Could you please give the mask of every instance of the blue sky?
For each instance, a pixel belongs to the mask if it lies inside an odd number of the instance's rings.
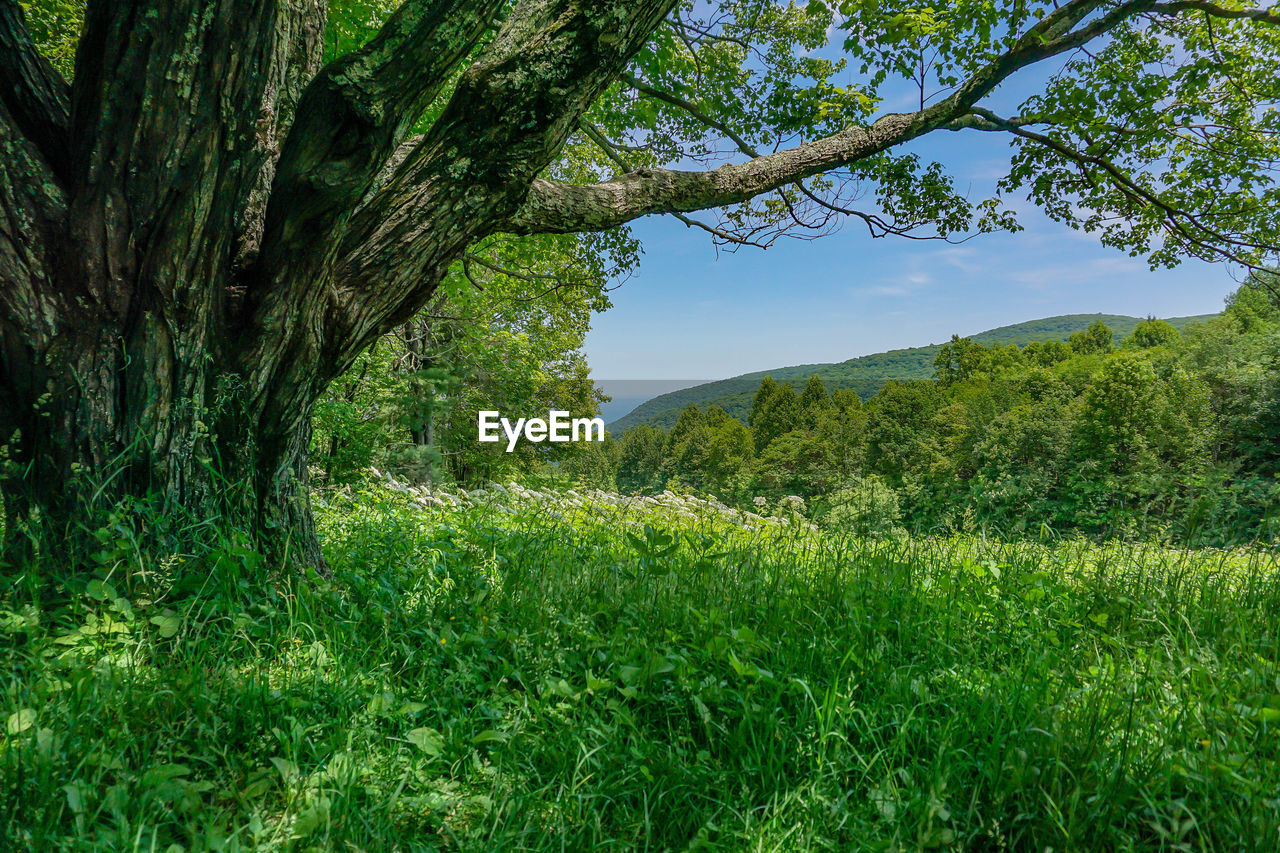
[[[950,337],[1046,316],[1075,313],[1175,316],[1216,312],[1237,284],[1226,267],[1191,260],[1176,269],[1150,271],[1145,261],[1102,246],[1096,236],[1076,232],[1045,217],[1026,201],[1011,200],[1026,230],[1018,233],[981,235],[961,245],[890,237],[870,239],[861,224],[849,223],[839,233],[814,241],[783,239],[766,251],[751,247],[718,254],[706,234],[667,217],[649,217],[633,226],[645,249],[639,273],[612,293],[614,308],[596,318],[585,345],[594,376],[601,379],[719,378],[786,365],[839,361],[884,350],[942,342]],[[999,135],[946,133],[916,147],[923,155],[935,157],[950,167],[959,187],[972,187],[972,198],[986,197],[1008,156],[1007,141]]]
[[[668,217],[648,217],[633,226],[644,247],[640,271],[612,294],[614,308],[596,318],[585,348],[596,379],[715,379],[781,366],[838,361],[889,349],[943,342],[950,337],[1047,316],[1076,313],[1176,316],[1216,312],[1237,284],[1228,268],[1192,260],[1173,270],[1150,271],[1145,261],[1102,246],[1096,236],[1076,232],[1045,217],[1025,199],[1009,198],[1025,230],[1019,233],[981,235],[961,245],[888,237],[871,240],[861,224],[851,222],[836,234],[814,241],[783,239],[766,251],[751,247],[718,254],[708,235]],[[1010,147],[1004,134],[935,132],[908,149],[946,165],[962,191],[975,201],[990,196],[1007,169]],[[1050,69],[1034,69],[994,93],[987,104],[1005,114],[1015,114],[1022,100],[1041,85]],[[883,104],[890,111],[909,109],[910,92],[900,102]]]

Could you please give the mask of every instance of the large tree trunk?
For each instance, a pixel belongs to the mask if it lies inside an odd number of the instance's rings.
[[[408,0],[369,45],[319,70],[326,0],[89,0],[74,80],[68,86],[31,45],[17,0],[0,0],[0,365],[0,495],[4,500],[7,559],[58,558],[102,521],[99,509],[149,504],[175,527],[201,534],[200,521],[241,527],[266,551],[324,566],[308,506],[307,459],[312,404],[362,349],[414,314],[429,299],[458,253],[511,217],[575,124],[671,7],[671,0],[638,3],[525,0],[457,83],[438,122],[421,139],[408,139],[415,121],[446,89],[503,7],[503,0]]]
[[[90,3],[73,90],[64,86],[33,52],[25,58],[32,97],[0,103],[0,132],[7,160],[0,205],[8,252],[0,252],[4,294],[0,299],[0,418],[8,454],[1,478],[8,560],[36,553],[61,560],[105,518],[97,510],[146,503],[195,535],[205,519],[243,527],[262,547],[321,564],[305,491],[310,408],[273,406],[274,396],[250,393],[247,380],[273,372],[291,355],[281,347],[259,346],[254,364],[246,364],[240,335],[246,272],[256,251],[277,151],[304,83],[319,67],[324,0],[260,5],[184,0],[159,7],[149,3]],[[50,146],[29,130],[41,109],[67,132]],[[324,382],[319,363],[293,373],[308,403]],[[21,48],[20,18],[9,0],[0,19],[6,41]]]
[[[15,405],[7,421],[18,433],[10,443],[9,467],[0,485],[5,504],[8,546],[24,545],[32,535],[50,557],[66,557],[58,549],[71,546],[93,527],[107,523],[104,513],[128,499],[134,508],[144,501],[154,511],[169,514],[174,529],[198,530],[198,522],[213,521],[248,531],[261,546],[275,552],[291,550],[308,562],[319,565],[319,551],[311,524],[306,486],[306,454],[309,437],[308,411],[284,419],[281,413],[247,407],[236,370],[216,359],[178,360],[184,343],[164,336],[154,318],[144,316],[126,333],[77,342],[73,359],[42,359],[25,389],[5,388],[3,393]]]

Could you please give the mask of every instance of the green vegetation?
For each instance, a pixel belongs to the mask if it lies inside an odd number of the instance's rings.
[[[778,382],[794,383],[799,388],[810,376],[818,376],[830,390],[843,389],[852,390],[865,400],[876,394],[890,380],[928,379],[933,376],[935,358],[943,345],[931,345],[867,355],[836,364],[801,365],[753,373],[705,384],[655,397],[609,425],[616,434],[641,424],[669,429],[687,405],[718,406],[745,423],[755,393],[762,379],[767,376]],[[1120,315],[1097,314],[1093,315],[1063,315],[1006,326],[972,335],[971,340],[989,346],[1014,344],[1020,346],[1034,342],[1054,340],[1067,341],[1071,335],[1086,329],[1093,323],[1102,322],[1112,330],[1118,343],[1132,333],[1143,320]],[[1209,320],[1213,315],[1170,318],[1166,322],[1178,329]]]
[[[1257,271],[1280,252],[1279,11],[1232,2],[781,3],[351,0],[227,4],[210,0],[0,0],[0,577],[0,851],[160,851],[821,850],[1277,850],[1280,840],[1280,307],[1274,274],[1254,276],[1218,318],[1056,317],[928,347],[711,383],[642,406],[618,439],[576,448],[526,445],[515,454],[474,441],[478,409],[595,411],[599,401],[582,349],[591,318],[640,257],[627,222],[667,214],[734,246],[828,233],[845,213],[872,233],[958,239],[1019,228],[1013,208],[1024,195],[1048,216],[1160,268],[1190,257]],[[965,132],[1006,134],[1010,168],[985,199],[917,153],[916,140]]]
[[[1196,552],[1076,543],[999,545],[972,538],[861,540],[817,532],[798,522],[743,529],[718,514],[656,507],[642,515],[565,497],[557,508],[519,503],[421,511],[393,492],[334,490],[318,496],[333,580],[306,582],[285,571],[264,585],[253,555],[225,541],[200,554],[139,561],[124,548],[88,584],[21,577],[0,602],[6,677],[0,750],[0,848],[39,850],[587,850],[591,849],[830,850],[1271,850],[1280,838],[1280,702],[1276,695],[1280,587],[1273,558],[1251,550]]]
[[[1201,323],[1177,324],[1153,319],[1131,322],[1124,337],[1096,317],[1065,337],[1018,344],[956,338],[929,351],[931,379],[890,380],[865,402],[849,390],[828,391],[821,371],[810,375],[800,391],[796,367],[758,381],[741,422],[719,406],[687,405],[668,434],[645,424],[621,433],[611,453],[619,489],[646,494],[677,487],[706,492],[744,508],[760,497],[803,496],[827,523],[868,534],[901,525],[918,534],[956,531],[1005,536],[1082,533],[1089,536],[1207,544],[1275,541],[1280,535],[1280,311],[1271,274],[1259,274],[1229,299],[1226,311]],[[870,522],[850,507],[853,493],[893,510],[893,517]],[[994,340],[1017,341],[1018,333],[991,333]],[[891,494],[872,496],[872,485]]]

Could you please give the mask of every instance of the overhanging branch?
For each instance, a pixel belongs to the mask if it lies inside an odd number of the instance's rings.
[[[540,179],[533,182],[523,207],[498,228],[512,233],[565,232],[604,230],[645,215],[657,213],[684,213],[739,203],[750,198],[856,162],[953,123],[970,113],[970,108],[1016,72],[1038,62],[1082,46],[1128,19],[1149,11],[1157,0],[1129,0],[1095,16],[1105,4],[1100,0],[1069,0],[1032,26],[1002,54],[977,71],[945,99],[914,113],[885,115],[867,127],[851,127],[839,133],[785,150],[703,172],[664,169],[638,170],[601,183],[579,186]],[[739,147],[750,150],[743,140],[735,140]]]

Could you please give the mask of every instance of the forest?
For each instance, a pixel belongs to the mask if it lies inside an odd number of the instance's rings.
[[[832,391],[842,389],[852,390],[865,400],[877,393],[889,379],[929,379],[933,377],[935,360],[942,344],[932,344],[861,356],[833,364],[799,365],[766,370],[701,385],[663,395],[645,402],[612,424],[614,431],[619,432],[641,423],[669,430],[685,407],[691,403],[702,407],[717,405],[744,422],[760,382],[766,376],[801,387],[810,376],[817,376]],[[1070,335],[1100,321],[1112,328],[1122,341],[1144,318],[1105,314],[1076,314],[1044,318],[988,330],[964,336],[984,345],[1020,345],[1051,340],[1066,341]],[[1167,322],[1179,329],[1210,319],[1210,315],[1168,318]]]
[[[1246,0],[808,0],[0,0],[0,851],[223,851],[1271,851],[1280,848],[1280,67],[1280,10]],[[588,333],[663,246],[640,223],[671,222],[710,251],[762,253],[784,240],[846,240],[852,259],[886,241],[919,246],[1021,239],[1030,210],[1040,224],[1163,271],[1194,263],[1208,290],[1236,283],[1220,315],[1067,325],[1072,317],[843,362],[767,372],[677,392],[679,412],[642,412],[600,443],[478,442],[477,413],[593,418],[604,400],[592,372]],[[996,140],[999,178],[980,184],[949,140]],[[756,299],[786,300],[821,277],[802,271]],[[982,261],[994,282],[1012,263],[989,248]],[[870,287],[850,262],[848,288]]]
[[[895,528],[930,534],[960,531],[1006,536],[1073,535],[1219,545],[1276,539],[1280,497],[1280,306],[1270,278],[1249,281],[1231,296],[1223,315],[1180,332],[1164,321],[1146,320],[1121,341],[1101,322],[1062,341],[988,347],[956,336],[937,353],[933,379],[889,383],[865,402],[849,391],[830,393],[816,375],[798,388],[764,378],[744,424],[716,407],[687,407],[669,433],[641,425],[620,434],[595,476],[612,477],[622,491],[655,493],[670,488],[709,492],[737,505],[798,495],[833,527],[888,536]]]

